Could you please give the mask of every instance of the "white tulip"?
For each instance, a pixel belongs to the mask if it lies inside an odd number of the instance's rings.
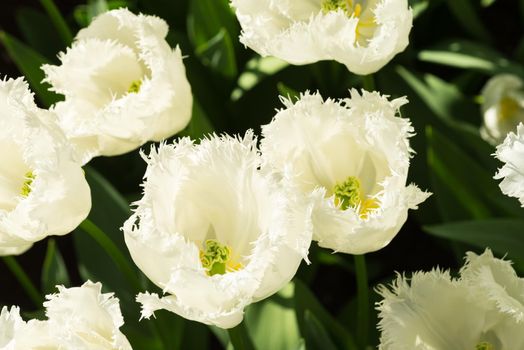
[[[494,178],[502,180],[499,186],[504,194],[513,197],[518,198],[523,208],[524,206],[524,124],[520,123],[517,127],[516,133],[510,132],[506,137],[503,143],[498,146],[497,147],[495,155],[499,160],[505,163],[502,168],[500,168]]]
[[[516,126],[521,122],[524,122],[524,83],[522,79],[517,76],[509,74],[501,74],[495,76],[488,81],[482,91],[483,103],[482,102],[483,123],[481,130],[481,136],[488,142],[494,145],[501,143],[509,132],[514,131]]]
[[[4,306],[0,312],[0,350],[14,350],[15,343],[14,339],[15,335],[24,323],[24,322],[20,316],[20,312],[19,308],[13,306],[10,310]]]
[[[421,272],[414,273],[409,283],[405,277],[400,276],[393,283],[390,290],[382,285],[377,288],[383,299],[378,305],[381,342],[379,350],[438,350],[442,349],[457,350],[469,349],[486,350],[511,350],[524,348],[524,320],[522,319],[523,279],[518,278],[508,262],[495,259],[488,249],[483,255],[477,256],[472,253],[468,253],[466,265],[461,271],[461,277],[457,279],[451,278],[449,273],[437,269],[427,273]]]
[[[299,65],[312,63],[322,60],[335,60],[347,66],[350,71],[362,75],[376,72],[386,64],[397,54],[405,49],[409,42],[409,35],[412,25],[412,13],[407,0],[230,0],[242,28],[241,42],[263,56],[275,56],[293,64]]]
[[[43,320],[32,319],[26,322],[20,318],[18,308],[12,308],[10,313],[5,314],[5,308],[0,315],[0,349],[5,350],[55,349],[96,350],[132,350],[127,338],[118,330],[124,324],[120,309],[118,299],[114,297],[112,293],[101,294],[102,284],[88,281],[80,287],[68,288],[58,285],[59,293],[46,296],[48,300],[44,303],[47,319]],[[2,338],[2,333],[7,323],[6,337]]]
[[[463,280],[470,285],[478,299],[491,304],[491,307],[498,309],[501,313],[505,313],[515,320],[514,321],[524,327],[524,278],[519,278],[510,263],[512,262],[494,258],[491,250],[487,249],[481,256],[471,252],[467,252],[466,263],[460,272]]]
[[[136,298],[142,305],[142,316],[148,318],[158,309],[166,309],[189,319],[224,328],[233,327],[242,321],[244,308],[249,304],[267,297],[276,292],[292,279],[302,259],[306,257],[312,235],[311,204],[292,190],[291,186],[280,186],[273,177],[259,171],[260,161],[256,148],[256,138],[249,131],[244,138],[221,137],[213,136],[196,145],[186,137],[171,145],[162,144],[157,150],[153,148],[146,160],[148,164],[144,186],[144,194],[131,218],[124,225],[125,241],[136,264],[167,295],[163,297],[147,293],[141,294]]]
[[[61,62],[60,66],[46,65],[42,67],[46,74],[46,81],[52,85],[52,90],[65,96],[65,101],[57,103],[54,108],[58,115],[60,125],[76,147],[85,163],[97,155],[111,156],[126,153],[149,141],[159,141],[181,131],[188,123],[191,116],[192,102],[191,89],[186,77],[180,48],[172,49],[165,40],[169,26],[161,19],[153,16],[135,15],[124,8],[107,12],[95,18],[87,28],[80,30],[70,48],[59,56]]]
[[[295,181],[305,195],[321,191],[323,195],[318,201],[313,213],[314,235],[320,246],[347,253],[360,254],[380,249],[387,245],[398,232],[406,220],[408,209],[413,209],[430,195],[421,191],[414,185],[406,186],[411,151],[408,140],[413,130],[408,120],[396,116],[399,107],[408,102],[404,97],[390,101],[377,93],[364,92],[361,96],[356,90],[352,90],[350,99],[338,101],[328,99],[324,101],[319,94],[304,93],[297,102],[284,99],[285,108],[278,112],[271,123],[262,127],[263,138],[261,148],[265,166],[278,172],[293,173]]]
[[[20,254],[26,250],[35,242],[49,235],[64,235],[76,228],[87,216],[91,207],[90,190],[80,164],[73,158],[72,149],[59,127],[53,122],[54,116],[50,113],[37,107],[27,84],[22,78],[17,79],[0,80],[0,165],[0,255]]]

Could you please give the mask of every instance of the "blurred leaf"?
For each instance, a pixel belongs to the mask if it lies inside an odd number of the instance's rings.
[[[272,56],[266,57],[261,57],[257,55],[248,61],[243,72],[239,76],[237,82],[237,87],[233,91],[230,98],[234,101],[240,99],[245,93],[253,88],[264,79],[275,74],[288,66],[288,63]]]
[[[465,69],[471,69],[492,75],[502,73],[512,73],[524,77],[524,68],[518,64],[510,61],[500,53],[486,46],[476,43],[464,40],[453,40],[438,45],[430,49],[421,51],[418,56],[419,60]]]
[[[495,3],[496,0],[480,0],[480,3],[482,7],[488,7]]]
[[[227,329],[229,335],[230,343],[233,347],[234,350],[254,350],[256,349],[248,332],[243,321],[241,323],[232,328]],[[228,347],[229,349],[229,344]]]
[[[491,37],[490,33],[486,30],[486,26],[482,22],[479,17],[477,12],[473,5],[471,0],[447,0],[448,6],[453,14],[457,19],[460,25],[473,36],[478,39],[482,41],[489,42],[491,41]]]
[[[304,314],[305,332],[304,336],[308,350],[336,350],[337,348],[331,339],[329,335],[324,327],[314,315],[310,310],[306,310]]]
[[[198,56],[201,60],[203,64],[209,67],[215,72],[231,79],[237,75],[237,67],[234,49],[231,39],[227,31],[222,28],[213,38],[197,47],[195,51]]]
[[[312,313],[319,322],[326,327],[332,336],[333,341],[342,349],[357,350],[353,337],[347,331],[345,327],[341,326],[323,307],[318,301],[314,295],[301,281],[295,279],[295,300],[296,316],[301,334],[303,335],[310,331],[311,326],[305,318],[306,312]],[[306,338],[306,342],[309,350],[309,344]]]
[[[67,24],[60,11],[52,0],[40,0],[41,5],[43,6],[62,40],[65,46],[67,46],[72,42],[73,38],[72,32]]]
[[[293,89],[287,86],[282,82],[277,83],[277,88],[280,95],[286,98],[291,100],[295,100],[299,98],[300,97],[300,93]]]
[[[215,129],[202,109],[195,98],[193,104],[193,108],[192,117],[187,127],[183,131],[179,133],[179,136],[187,136],[194,140],[198,140],[207,135],[213,133]]]
[[[500,191],[497,184],[492,178],[494,174],[487,171],[460,148],[454,144],[436,129],[427,128],[428,146],[428,162],[435,188],[436,197],[441,213],[446,221],[474,218],[479,219],[487,218],[494,215],[521,215],[519,210]]]
[[[41,83],[44,78],[44,74],[40,67],[43,64],[48,63],[47,59],[15,38],[6,33],[7,32],[0,31],[0,41],[6,49],[9,55],[29,83],[39,99],[45,107],[48,107],[59,100],[59,96],[48,90],[48,84]]]
[[[293,303],[294,285],[290,283],[272,297],[262,302],[257,303],[250,306],[247,311],[245,321],[252,339],[257,349],[287,350],[297,348],[300,343],[300,335]]]
[[[85,280],[89,279],[102,282],[107,289],[116,292],[125,308],[121,308],[127,315],[138,318],[139,313],[138,306],[135,302],[134,286],[130,285],[122,273],[100,245],[90,236],[78,228],[73,235],[81,277]],[[125,220],[130,216],[130,210],[128,205],[118,192],[99,174],[93,168],[85,167],[86,177],[91,189],[92,209],[88,218],[102,230],[135,269],[125,244],[120,228]]]
[[[15,15],[18,26],[22,32],[23,38],[29,46],[50,60],[56,60],[57,53],[62,50],[64,46],[58,37],[58,34],[47,16],[31,7],[22,7],[17,10]]]
[[[431,74],[424,74],[422,79],[418,77],[402,66],[397,66],[397,72],[427,105],[433,112],[437,116],[444,122],[449,125],[455,125],[461,121],[456,118],[458,116],[471,118],[479,115],[478,107],[474,105],[472,101],[468,101],[454,85],[450,84]]]
[[[511,259],[520,271],[524,273],[524,220],[510,219],[491,219],[487,220],[466,221],[449,223],[438,225],[425,226],[423,230],[435,236],[456,241],[463,242],[482,249],[489,247],[499,255],[503,255],[507,254],[509,259]]]
[[[62,256],[56,245],[55,239],[49,239],[47,243],[47,249],[42,269],[41,277],[43,294],[47,294],[54,293],[56,290],[55,286],[58,285],[70,286],[70,282],[69,275]]]
[[[87,27],[93,18],[109,10],[120,8],[131,8],[131,2],[127,0],[88,0],[86,5],[79,5],[75,7],[73,14],[76,22],[82,27]]]
[[[413,14],[413,18],[416,19],[417,18],[426,11],[430,4],[430,0],[411,0],[409,2],[412,9]]]
[[[189,12],[187,22],[187,30],[189,38],[195,48],[198,48],[217,36],[221,30],[225,30],[230,41],[233,37],[236,46],[238,42],[237,38],[239,32],[237,23],[227,0],[200,0],[196,1],[190,1],[189,6]]]

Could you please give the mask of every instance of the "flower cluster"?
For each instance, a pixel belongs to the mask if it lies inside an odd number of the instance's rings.
[[[157,17],[134,14],[124,8],[101,14],[90,25],[79,32],[71,48],[59,56],[62,62],[60,66],[43,65],[43,69],[52,90],[64,95],[65,99],[48,110],[38,108],[27,85],[21,78],[0,81],[0,180],[0,255],[21,254],[35,242],[49,235],[64,235],[76,228],[87,216],[91,208],[90,190],[81,167],[94,156],[122,154],[138,147],[150,140],[161,140],[183,129],[191,118],[192,96],[179,48],[172,50],[165,39],[168,29],[167,24]]]
[[[69,233],[87,217],[91,207],[91,198],[89,188],[80,165],[75,158],[72,149],[63,132],[53,121],[54,117],[53,113],[38,108],[35,104],[27,83],[21,78],[0,81],[0,145],[2,149],[0,153],[0,255],[20,254],[27,250],[33,243],[49,235],[63,235]]]
[[[524,349],[524,335],[522,331],[524,324],[524,279],[517,276],[510,262],[494,258],[491,252],[488,248],[481,256],[469,252],[459,278],[452,278],[448,272],[437,269],[430,272],[415,272],[409,281],[401,275],[392,283],[391,290],[383,286],[378,287],[378,291],[384,299],[378,304],[380,321],[378,326],[382,332],[380,350],[425,349]]]
[[[413,208],[429,196],[413,185],[405,187],[411,150],[408,141],[412,128],[407,120],[396,116],[399,107],[407,101],[403,98],[391,101],[377,93],[353,92],[351,98],[341,101],[323,100],[319,94],[304,94],[295,104],[285,99],[286,108],[278,112],[273,121],[264,127],[260,154],[256,147],[256,139],[250,131],[242,138],[212,136],[197,143],[185,138],[171,145],[163,144],[148,155],[143,195],[133,215],[124,225],[125,240],[135,262],[148,277],[168,295],[164,297],[148,293],[141,294],[136,298],[142,305],[144,317],[149,317],[156,309],[167,309],[191,319],[229,329],[241,322],[244,306],[275,293],[293,277],[301,261],[306,255],[312,239],[336,251],[358,254],[379,249],[387,245],[406,220],[408,208]]]
[[[132,350],[127,338],[118,330],[124,324],[120,309],[118,299],[114,297],[112,293],[101,294],[102,284],[88,281],[80,287],[68,288],[57,286],[59,293],[46,296],[47,300],[44,304],[46,311],[47,320],[32,319],[26,322],[21,318],[19,308],[14,306],[9,309],[5,306],[0,313],[0,348],[7,350],[45,349],[106,350]]]

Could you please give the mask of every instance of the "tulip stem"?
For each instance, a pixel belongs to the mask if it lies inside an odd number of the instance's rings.
[[[79,227],[88,234],[104,249],[127,279],[130,284],[138,291],[142,289],[135,271],[131,267],[128,260],[116,245],[98,226],[88,219],[85,219],[80,225]]]
[[[235,350],[255,350],[255,348],[244,324],[244,322],[240,323],[240,324],[233,328],[228,329],[229,338],[232,345]]]
[[[369,322],[369,291],[365,255],[354,255],[357,287],[357,315],[358,319],[357,328],[357,338],[362,348],[363,347],[367,346]]]
[[[370,92],[374,91],[375,89],[375,83],[373,74],[369,74],[369,75],[362,76],[362,85],[364,89]]]
[[[40,293],[31,280],[17,261],[11,256],[5,256],[1,258],[19,282],[27,294],[38,309],[42,308],[43,299]]]

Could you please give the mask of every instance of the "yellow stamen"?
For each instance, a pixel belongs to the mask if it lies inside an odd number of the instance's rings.
[[[30,194],[31,190],[31,185],[34,179],[35,179],[35,175],[30,171],[24,175],[25,179],[22,185],[21,191],[21,195],[24,197],[26,197]]]
[[[353,13],[355,17],[360,17],[360,16],[362,9],[361,5],[357,3],[354,8],[354,9]]]

